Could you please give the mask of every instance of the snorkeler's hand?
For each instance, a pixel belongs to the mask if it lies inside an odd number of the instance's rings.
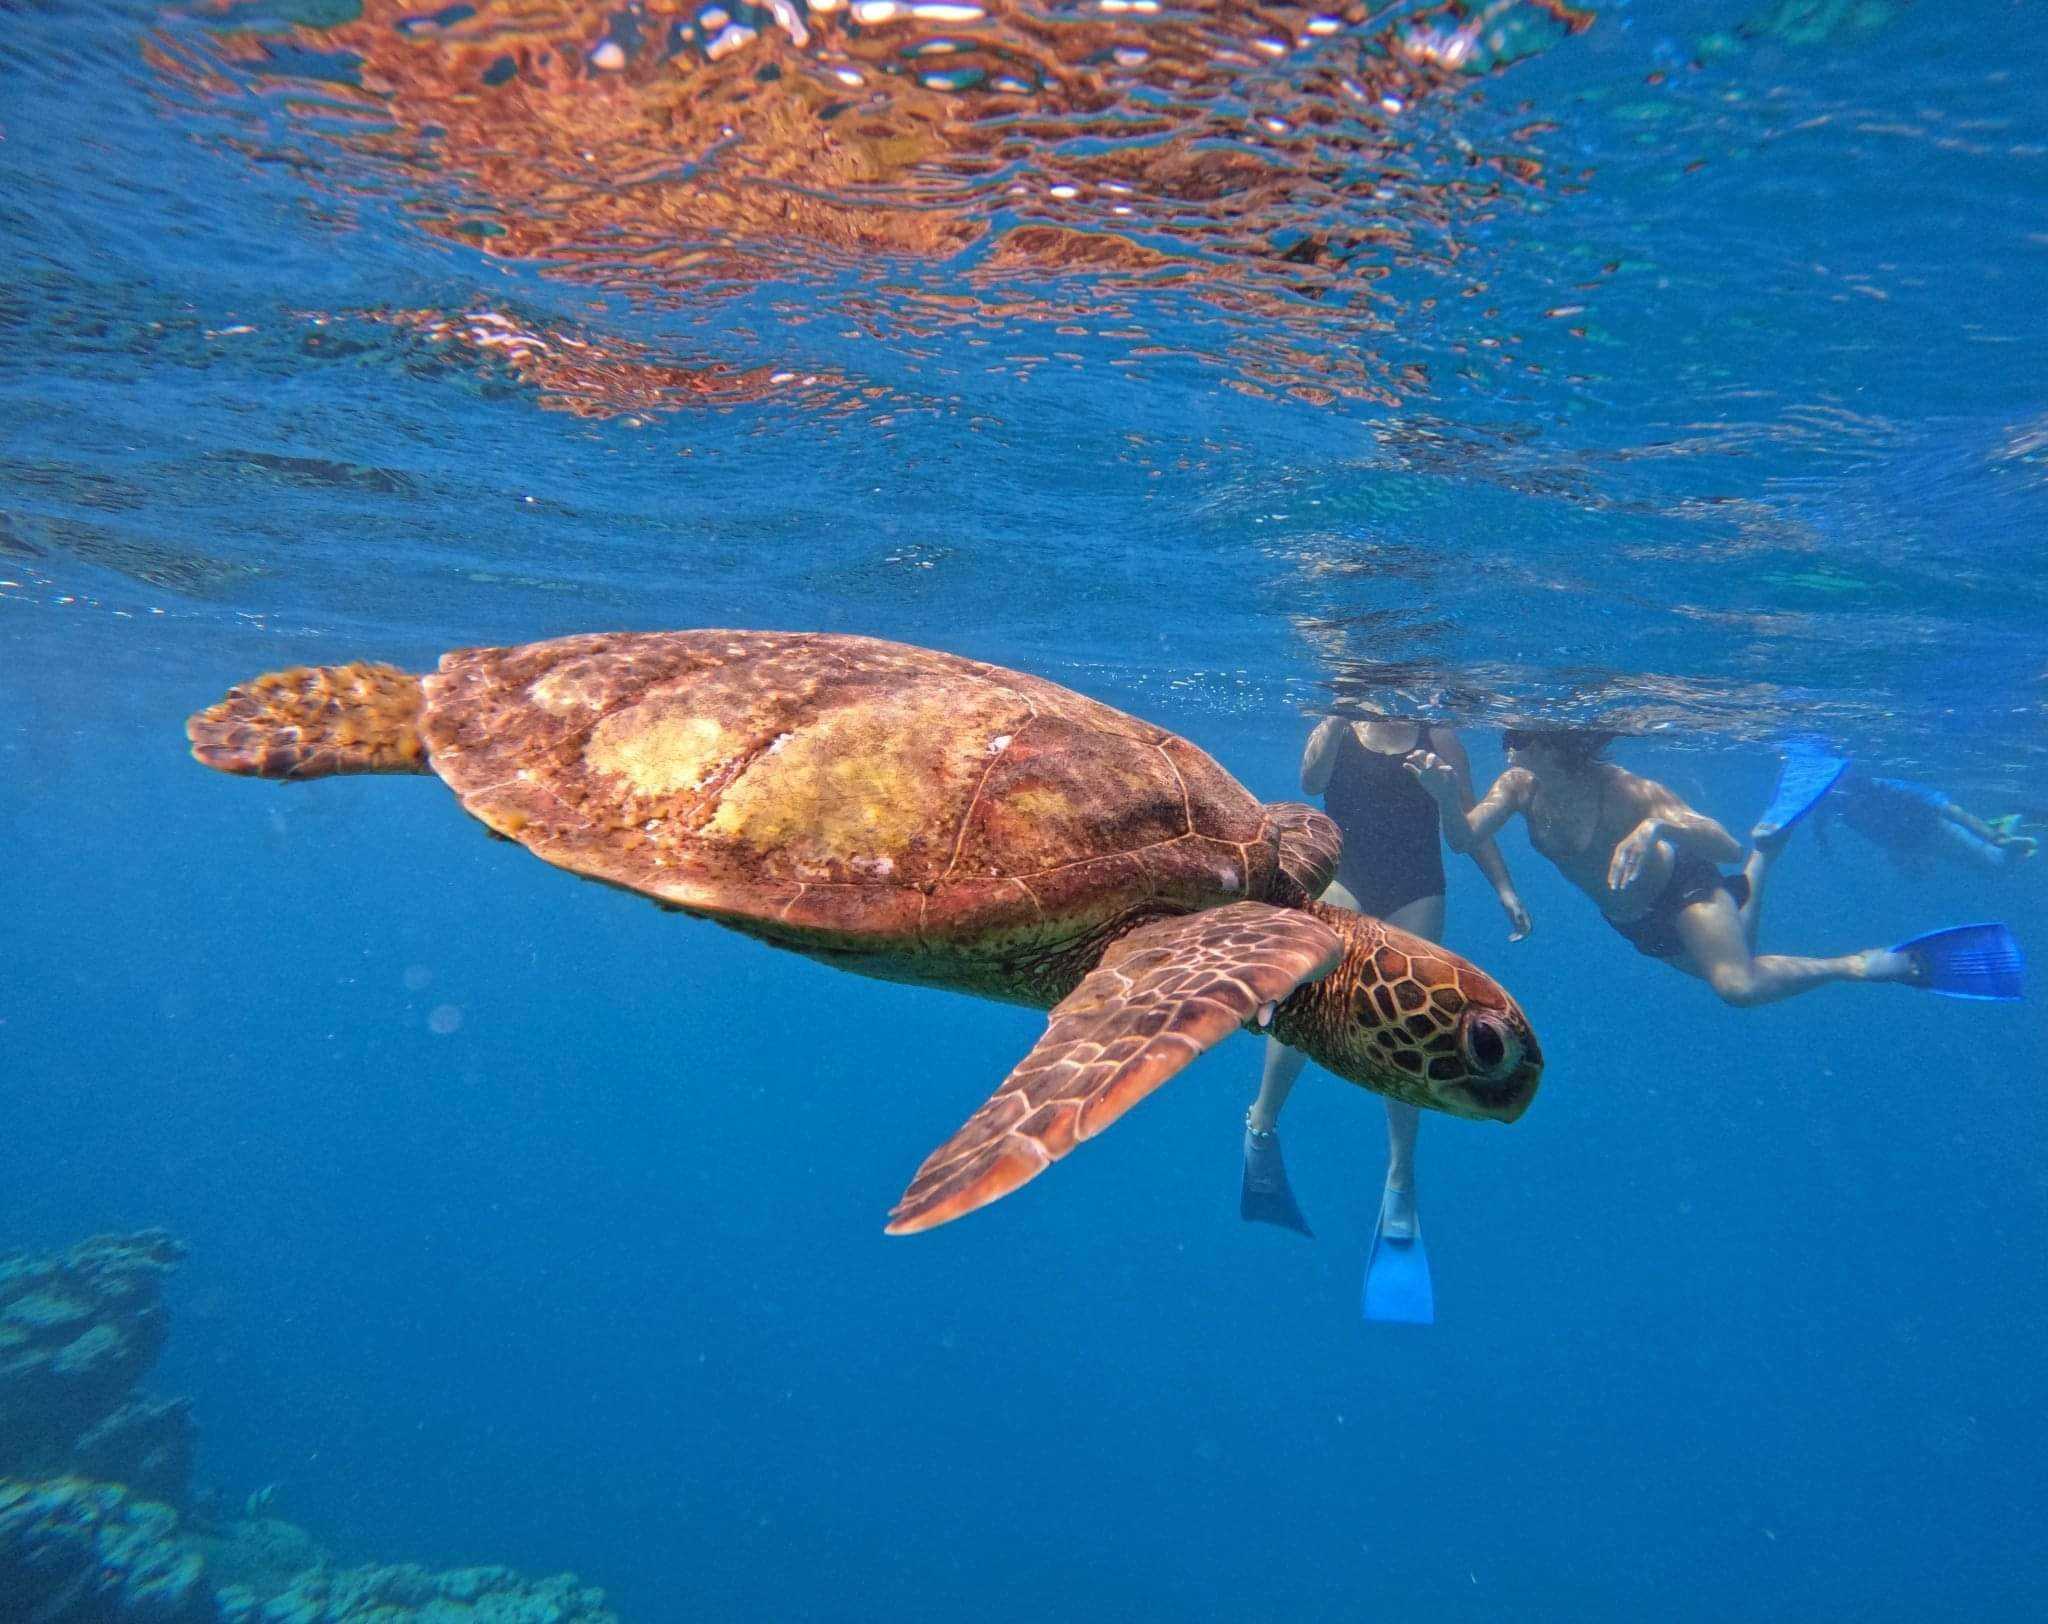
[[[1644,818],[1615,848],[1611,857],[1608,879],[1609,887],[1616,892],[1624,891],[1641,873],[1643,864],[1663,834],[1662,825],[1655,818]]]
[[[1404,758],[1403,765],[1421,784],[1441,806],[1461,807],[1459,781],[1453,766],[1428,749],[1415,749]]]
[[[1533,927],[1531,918],[1518,895],[1511,890],[1500,895],[1499,900],[1508,922],[1510,943],[1520,942],[1528,937]]]

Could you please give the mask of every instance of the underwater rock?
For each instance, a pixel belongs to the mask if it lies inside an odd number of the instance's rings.
[[[67,1471],[75,1445],[128,1402],[133,1387],[159,1356],[168,1334],[168,1316],[160,1301],[162,1279],[186,1255],[184,1246],[164,1231],[153,1229],[126,1236],[100,1235],[56,1255],[15,1254],[0,1258],[0,1471],[34,1477]]]
[[[122,1406],[81,1435],[72,1451],[72,1470],[83,1477],[121,1481],[137,1496],[184,1505],[189,1491],[197,1438],[189,1398],[163,1400],[137,1399]]]
[[[62,1253],[0,1255],[0,1624],[619,1624],[599,1589],[585,1588],[570,1573],[537,1580],[494,1565],[436,1572],[412,1564],[339,1569],[303,1528],[262,1514],[275,1484],[248,1496],[249,1515],[217,1519],[218,1491],[202,1491],[187,1524],[178,1509],[189,1501],[197,1433],[188,1399],[156,1400],[133,1392],[164,1347],[169,1318],[160,1300],[163,1277],[185,1257],[185,1246],[160,1229],[92,1238]]]
[[[53,1624],[216,1624],[221,1615],[199,1554],[180,1543],[178,1515],[167,1505],[135,1499],[116,1485],[60,1477],[37,1481],[0,1477],[0,1617]]]
[[[323,1568],[300,1574],[289,1589],[263,1602],[245,1588],[225,1588],[218,1597],[223,1624],[618,1624],[616,1615],[605,1607],[602,1590],[582,1587],[572,1574],[530,1580],[502,1567],[477,1567],[436,1573],[410,1564],[331,1572]]]
[[[205,1554],[208,1571],[225,1595],[230,1590],[242,1592],[248,1603],[271,1598],[291,1588],[296,1579],[309,1570],[328,1567],[330,1558],[304,1529],[279,1518],[253,1517],[226,1521],[199,1534],[193,1543]]]

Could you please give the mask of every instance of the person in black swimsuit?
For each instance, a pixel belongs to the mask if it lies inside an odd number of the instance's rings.
[[[1433,941],[1442,938],[1445,915],[1441,825],[1436,804],[1404,764],[1413,756],[1447,763],[1470,802],[1470,763],[1451,729],[1385,718],[1353,722],[1331,716],[1313,730],[1303,753],[1300,778],[1305,792],[1318,795],[1345,837],[1337,876],[1322,900],[1368,914]],[[1269,1039],[1259,1095],[1246,1115],[1243,1216],[1312,1234],[1288,1185],[1275,1124],[1305,1062],[1301,1053]],[[1416,1107],[1388,1099],[1389,1159],[1384,1233],[1397,1240],[1414,1234],[1413,1155],[1419,1117]],[[1531,925],[1504,862],[1490,840],[1474,843],[1471,854],[1490,882],[1509,921],[1511,941],[1526,937]]]
[[[1581,730],[1510,729],[1504,734],[1510,766],[1474,806],[1466,774],[1439,753],[1415,752],[1405,764],[1439,804],[1446,842],[1461,851],[1491,840],[1516,814],[1526,818],[1531,844],[1598,905],[1610,925],[1639,951],[1708,982],[1725,1003],[1746,1006],[1773,1002],[1837,981],[1913,982],[1920,972],[1901,951],[1877,949],[1831,958],[1757,954],[1755,947],[1762,897],[1770,866],[1784,846],[1784,832],[1754,831],[1753,849],[1739,872],[1726,874],[1719,865],[1742,858],[1742,847],[1719,823],[1691,809],[1666,787],[1601,759],[1613,734]]]

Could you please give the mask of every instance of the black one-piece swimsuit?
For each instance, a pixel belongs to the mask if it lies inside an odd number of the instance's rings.
[[[1360,743],[1354,730],[1347,726],[1340,733],[1336,760],[1324,791],[1324,807],[1344,835],[1338,878],[1366,914],[1382,918],[1419,899],[1443,894],[1445,887],[1439,812],[1432,796],[1403,764],[1404,757],[1373,751]]]

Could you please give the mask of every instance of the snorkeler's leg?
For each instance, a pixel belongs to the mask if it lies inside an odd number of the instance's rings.
[[[1972,866],[1995,869],[2006,867],[2010,855],[2004,845],[1979,836],[1969,825],[1956,820],[1944,819],[1940,826],[1943,852]]]
[[[1948,801],[1941,807],[1940,816],[1946,822],[1957,826],[1987,843],[1995,845],[2001,838],[2000,832],[1986,821],[1978,818],[1953,801]]]
[[[1257,1133],[1269,1133],[1276,1127],[1278,1118],[1306,1062],[1305,1054],[1269,1037],[1266,1041],[1264,1062],[1259,1093],[1246,1115],[1247,1126]]]
[[[1976,866],[1995,869],[2004,867],[2016,857],[2022,858],[2033,855],[2034,842],[1976,817],[1952,801],[1941,808],[1940,827],[1946,852]]]
[[[1266,1042],[1260,1089],[1245,1118],[1240,1213],[1245,1220],[1270,1223],[1312,1237],[1312,1233],[1291,1189],[1277,1132],[1277,1120],[1307,1060],[1303,1054],[1269,1037]],[[1357,912],[1357,900],[1345,887],[1333,881],[1322,894],[1322,901]]]
[[[1755,951],[1765,884],[1777,856],[1783,849],[1783,842],[1768,842],[1754,845],[1742,871],[1747,883],[1747,896],[1737,909],[1746,945],[1752,956]]]
[[[1434,1292],[1429,1260],[1423,1241],[1413,1190],[1414,1141],[1420,1114],[1415,1106],[1389,1099],[1386,1103],[1389,1133],[1389,1171],[1365,1265],[1361,1299],[1362,1316],[1368,1321],[1426,1325],[1434,1322]]]
[[[1418,1107],[1388,1098],[1385,1102],[1389,1151],[1384,1193],[1381,1233],[1394,1239],[1410,1239],[1416,1234],[1417,1225],[1414,1186],[1414,1158],[1421,1114]]]
[[[1243,1140],[1240,1215],[1245,1221],[1269,1223],[1308,1236],[1313,1234],[1290,1187],[1275,1121],[1304,1065],[1306,1056],[1268,1037],[1260,1093],[1246,1116]]]
[[[1389,1153],[1383,1204],[1381,1234],[1396,1239],[1412,1239],[1417,1232],[1414,1156],[1421,1114],[1417,1107],[1391,1098],[1386,1101]],[[1444,932],[1446,913],[1445,896],[1437,894],[1417,899],[1388,915],[1388,923],[1431,941],[1440,941]]]
[[[1674,926],[1687,954],[1674,962],[1679,968],[1708,982],[1725,1002],[1740,1008],[1776,1002],[1834,982],[1911,979],[1913,967],[1904,955],[1877,950],[1829,958],[1814,958],[1752,954],[1743,920],[1732,898],[1719,889],[1711,897],[1692,903],[1679,914]]]
[[[1444,931],[1446,912],[1445,897],[1440,893],[1417,898],[1386,915],[1386,922],[1400,929],[1434,942],[1440,941]]]
[[[1246,1115],[1247,1127],[1257,1134],[1269,1134],[1276,1128],[1279,1115],[1306,1062],[1305,1055],[1268,1037],[1259,1093]],[[1355,912],[1359,909],[1355,897],[1340,883],[1332,881],[1321,895],[1320,901]]]
[[[1421,1113],[1414,1105],[1388,1098],[1385,1103],[1389,1150],[1387,1172],[1374,1233],[1365,1264],[1361,1303],[1363,1316],[1369,1321],[1428,1325],[1434,1321],[1434,1293],[1427,1253],[1422,1240],[1415,1193],[1415,1149]],[[1445,916],[1444,898],[1441,894],[1417,899],[1391,915],[1388,923],[1431,940],[1441,940]]]

